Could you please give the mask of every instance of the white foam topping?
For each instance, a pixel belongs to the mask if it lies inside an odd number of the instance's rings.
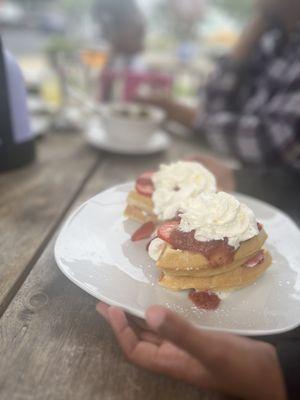
[[[158,261],[163,251],[166,246],[166,242],[159,238],[154,238],[149,245],[148,252],[149,256],[155,261]]]
[[[190,162],[180,161],[169,165],[161,165],[159,171],[154,174],[152,178],[155,190],[152,197],[154,204],[154,212],[161,220],[165,220],[174,218],[181,205],[184,204],[187,199],[195,197],[204,192],[216,192],[216,180],[213,174],[201,164],[196,162]]]
[[[192,198],[186,201],[185,205],[181,206],[181,220],[179,229],[184,232],[190,232],[195,230],[195,239],[199,241],[207,241],[228,239],[228,244],[236,249],[239,247],[240,243],[258,235],[259,231],[254,213],[249,207],[241,203],[233,196],[224,192],[216,193],[203,193],[196,198]]]

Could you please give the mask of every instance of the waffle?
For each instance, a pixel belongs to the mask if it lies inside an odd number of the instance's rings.
[[[251,284],[257,280],[266,270],[271,265],[272,261],[270,254],[264,250],[264,260],[251,268],[244,265],[251,259],[260,253],[262,247],[267,239],[267,235],[264,229],[261,229],[258,235],[246,241],[242,242],[233,255],[233,259],[231,263],[218,267],[214,266],[210,262],[203,254],[189,251],[176,250],[170,245],[166,243],[165,247],[156,264],[161,273],[160,285],[172,290],[176,290],[195,289],[201,291],[213,290],[214,291],[229,291],[238,289]]]
[[[210,266],[209,260],[202,254],[188,251],[177,250],[173,249],[171,245],[166,245],[165,249],[162,254],[157,263],[157,267],[165,270],[177,272],[187,271],[191,272],[196,271],[204,271],[205,274],[208,271],[215,272]],[[242,243],[235,253],[233,263],[237,263],[239,265],[254,255],[260,250],[267,238],[266,232],[262,229],[258,235]],[[230,265],[215,269],[215,271],[230,268]]]
[[[153,203],[151,198],[144,196],[140,194],[136,191],[131,191],[128,196],[127,201],[127,206],[125,210],[124,215],[129,218],[141,223],[145,223],[150,221],[157,222],[157,218],[153,211]]]
[[[269,268],[272,262],[271,255],[266,251],[264,251],[264,261],[254,267],[246,267],[242,265],[232,270],[218,274],[218,275],[202,277],[186,276],[178,276],[163,272],[159,283],[167,289],[176,290],[195,289],[201,291],[230,291],[239,289],[252,284]]]

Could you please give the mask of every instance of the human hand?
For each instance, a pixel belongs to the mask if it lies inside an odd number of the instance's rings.
[[[167,118],[171,120],[176,121],[190,129],[193,129],[196,119],[198,112],[197,108],[190,107],[183,104],[179,103],[173,99],[169,95],[162,93],[156,91],[150,94],[137,97],[135,100],[143,104],[146,104],[158,107],[165,111]]]
[[[281,370],[275,349],[272,345],[262,342],[227,334],[199,330],[172,312],[159,306],[152,306],[146,313],[146,323],[134,317],[126,316],[122,310],[99,303],[97,306],[97,310],[111,326],[124,354],[129,361],[145,369],[183,381],[202,389],[218,391],[247,400],[259,399],[286,400],[286,394]]]
[[[150,105],[161,108],[168,113],[168,112],[171,107],[173,103],[173,101],[169,94],[156,90],[151,90],[146,93],[141,93],[137,96],[136,96],[134,100],[139,103],[146,105]]]

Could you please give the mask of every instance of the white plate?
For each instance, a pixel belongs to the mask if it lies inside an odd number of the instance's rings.
[[[91,121],[87,128],[85,130],[85,137],[88,143],[94,147],[110,152],[121,154],[130,154],[134,155],[145,154],[151,154],[163,151],[167,149],[170,144],[170,140],[169,136],[166,132],[161,130],[156,132],[150,140],[146,143],[142,145],[136,146],[138,145],[132,146],[132,145],[115,142],[110,141],[107,134],[105,130],[99,121]]]
[[[203,311],[196,308],[188,299],[187,292],[173,292],[160,287],[157,282],[158,276],[154,263],[148,256],[145,250],[146,241],[135,243],[130,241],[131,233],[138,227],[136,223],[124,220],[123,212],[127,195],[133,184],[127,183],[108,190],[94,197],[81,206],[68,220],[60,233],[55,246],[55,255],[57,263],[63,273],[74,283],[93,296],[110,304],[119,306],[136,316],[143,317],[147,308],[154,304],[161,304],[181,314],[193,323],[201,327],[232,332],[247,335],[264,335],[284,332],[300,325],[300,231],[293,221],[279,210],[265,203],[243,195],[237,195],[239,199],[249,205],[263,224],[269,234],[267,247],[272,254],[274,260],[273,265],[260,280],[250,287],[235,292],[221,302],[219,309],[215,311]]]

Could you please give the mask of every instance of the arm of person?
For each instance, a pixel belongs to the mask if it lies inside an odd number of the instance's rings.
[[[251,56],[257,44],[268,27],[266,20],[263,16],[263,13],[257,12],[245,29],[231,55],[222,62],[219,63],[218,67],[206,85],[206,102],[211,103],[210,108],[213,108],[213,104],[222,104],[226,107],[227,100],[232,98],[232,95],[240,85],[240,77],[243,66]],[[168,118],[178,122],[191,129],[194,128],[195,123],[199,110],[179,103],[169,97],[155,93],[145,96],[138,96],[136,100],[142,103],[149,104],[162,108],[166,113]]]
[[[190,129],[194,128],[196,118],[198,114],[198,109],[184,105],[172,99],[171,97],[163,95],[157,95],[153,94],[155,95],[140,96],[136,98],[136,102],[137,101],[143,104],[150,104],[159,108],[163,109],[166,113],[168,119],[175,121],[185,126]]]
[[[241,65],[247,62],[256,48],[260,40],[269,27],[268,21],[264,13],[260,12],[256,12],[242,33],[238,42],[234,48],[231,57],[234,62]]]
[[[189,323],[170,311],[158,306],[151,307],[146,314],[147,325],[139,320],[126,316],[122,310],[100,303],[97,307],[98,312],[108,321],[127,359],[140,367],[184,381],[202,389],[217,391],[246,400],[254,399],[261,400],[286,400],[287,398],[283,375],[277,356],[276,350],[272,345],[262,342],[227,334],[205,331],[196,328]]]
[[[205,103],[210,110],[216,110],[216,108],[230,108],[229,104],[236,96],[236,92],[242,87],[242,75],[243,65],[250,56],[257,43],[265,30],[264,22],[263,18],[257,16],[249,25],[246,29],[231,56],[221,61],[209,80],[206,85],[205,90]],[[199,109],[187,106],[174,100],[169,96],[155,93],[145,96],[138,96],[136,100],[144,104],[150,104],[163,109],[167,113],[167,118],[176,121],[190,129],[194,128],[197,120],[197,116],[202,113]]]

